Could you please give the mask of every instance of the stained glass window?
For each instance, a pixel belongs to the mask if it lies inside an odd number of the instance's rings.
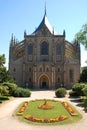
[[[48,55],[48,49],[49,51],[48,43],[47,43],[44,41],[41,45],[41,55]]]

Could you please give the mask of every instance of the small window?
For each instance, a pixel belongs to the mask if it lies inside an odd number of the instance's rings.
[[[29,82],[31,82],[31,78],[29,78]]]
[[[46,71],[47,72],[49,72],[49,68],[47,66]]]
[[[60,83],[60,78],[58,76],[58,83]]]
[[[42,72],[42,69],[41,66],[39,71]]]
[[[28,54],[31,55],[33,54],[33,45],[28,45]]]
[[[58,72],[60,72],[60,68],[58,68]]]
[[[74,74],[73,70],[69,70],[69,72],[70,82],[73,82],[74,78]]]
[[[16,69],[14,67],[13,72],[16,72]]]
[[[29,72],[31,72],[31,68],[29,68]]]

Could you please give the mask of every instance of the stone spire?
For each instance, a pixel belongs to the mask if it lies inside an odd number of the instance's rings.
[[[10,44],[10,46],[13,46],[14,44],[13,32],[12,34]]]
[[[24,37],[27,35],[26,30],[24,30]]]
[[[14,46],[16,43],[16,39],[14,35]]]
[[[64,29],[63,32],[64,38],[66,35],[66,33]]]
[[[46,1],[45,4],[45,16],[47,16],[46,5]]]

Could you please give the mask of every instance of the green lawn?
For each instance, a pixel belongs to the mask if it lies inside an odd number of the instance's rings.
[[[30,115],[34,116],[35,117],[40,119],[41,118],[53,118],[63,115],[63,116],[67,116],[68,118],[63,121],[61,121],[53,123],[43,123],[46,124],[54,125],[59,124],[66,124],[73,123],[78,121],[82,118],[81,114],[70,105],[73,109],[74,110],[78,113],[78,116],[71,116],[69,112],[65,109],[60,101],[56,102],[51,100],[48,100],[47,103],[52,105],[53,106],[55,107],[53,109],[45,110],[39,109],[38,106],[44,103],[44,100],[37,100],[35,101],[29,101],[28,105],[25,112],[24,112],[23,116],[19,116],[19,118],[23,121],[36,124],[44,124],[42,123],[38,123],[34,122],[24,119],[25,116]]]
[[[34,102],[30,101],[27,109],[24,115],[33,115],[38,118],[53,118],[59,115],[68,115],[69,117],[69,114],[65,109],[60,102],[47,101],[47,103],[52,104],[50,105],[54,106],[54,108],[49,110],[44,110],[38,109],[38,107],[39,105],[44,103],[44,101],[38,101]]]

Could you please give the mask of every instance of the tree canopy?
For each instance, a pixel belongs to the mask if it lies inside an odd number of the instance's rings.
[[[79,43],[83,44],[87,50],[87,23],[83,25],[81,29],[76,35],[76,39],[77,39]]]
[[[80,74],[80,78],[79,82],[87,83],[87,67],[83,67],[82,69],[82,73]]]
[[[0,55],[0,83],[2,83],[8,81],[13,82],[13,79],[11,77],[9,72],[4,65],[6,61],[4,53],[3,55]]]
[[[2,67],[5,63],[6,61],[4,53],[3,55],[0,55],[0,67]]]

